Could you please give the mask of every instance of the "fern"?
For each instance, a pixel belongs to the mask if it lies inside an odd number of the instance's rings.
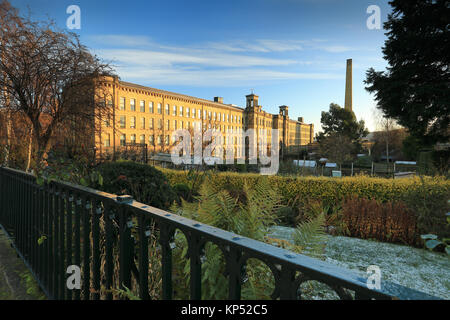
[[[302,253],[309,255],[316,258],[322,258],[326,244],[327,236],[323,228],[326,223],[326,219],[325,214],[322,212],[315,217],[310,217],[305,221],[299,223],[293,235],[293,240],[296,246],[300,247]]]
[[[325,214],[318,208],[311,213],[309,220],[299,224],[294,243],[290,243],[267,237],[270,227],[275,225],[276,213],[280,208],[281,196],[277,189],[272,186],[267,177],[261,177],[251,184],[244,182],[242,189],[238,190],[230,188],[222,189],[215,181],[215,176],[211,175],[205,179],[199,190],[199,194],[192,203],[182,200],[180,205],[175,203],[172,208],[173,212],[191,219],[247,237],[282,247],[295,252],[313,255],[318,255],[324,247],[326,237],[322,228],[325,223]],[[227,299],[227,280],[224,275],[225,269],[225,263],[221,250],[211,243],[207,243],[204,249],[204,260],[202,268],[202,299]],[[274,282],[270,269],[260,261],[250,259],[246,265],[244,277],[246,280],[242,287],[242,298],[247,299],[267,299],[274,290]],[[188,246],[185,237],[178,233],[175,238],[176,246],[173,252],[175,271],[173,277],[178,298],[188,299],[190,270],[190,265],[186,255]]]

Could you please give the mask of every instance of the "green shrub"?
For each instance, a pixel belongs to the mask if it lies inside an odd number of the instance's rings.
[[[172,188],[164,174],[160,171],[151,166],[128,161],[119,161],[117,162],[106,162],[98,166],[97,169],[103,177],[103,186],[97,186],[100,190],[119,195],[129,194],[137,201],[162,209],[168,209],[177,198],[175,191]]]
[[[178,183],[173,186],[174,193],[175,192],[180,200],[178,203],[180,204],[181,202],[181,198],[187,201],[191,202],[192,200],[192,192],[188,185],[184,183]]]
[[[447,218],[446,214],[450,211],[450,207],[448,200],[450,197],[450,193],[436,192],[427,180],[422,179],[420,184],[418,183],[417,187],[408,191],[404,196],[404,200],[408,206],[413,210],[416,216],[418,229],[421,234],[434,234],[441,238],[450,238],[450,226],[447,222]]]
[[[280,225],[289,226],[293,226],[296,222],[296,217],[298,216],[297,211],[293,208],[289,206],[283,206],[276,212],[277,218],[278,221]]]

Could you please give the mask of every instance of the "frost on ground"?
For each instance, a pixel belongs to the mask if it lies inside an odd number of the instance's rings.
[[[367,277],[366,271],[368,266],[373,265],[377,265],[381,270],[382,281],[386,280],[444,299],[450,299],[450,259],[448,255],[402,245],[338,236],[328,236],[328,240],[324,255],[325,255],[325,261],[353,271],[363,277]],[[296,229],[278,226],[273,228],[271,237],[288,240],[290,241],[292,233]],[[315,298],[327,298],[328,294],[324,296]]]

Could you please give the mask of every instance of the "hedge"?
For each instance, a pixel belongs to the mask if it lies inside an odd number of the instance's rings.
[[[135,200],[162,209],[167,210],[178,197],[169,182],[162,172],[154,167],[129,161],[118,161],[114,162],[106,162],[98,165],[96,169],[102,176],[104,184],[96,186],[96,188],[106,192],[121,195],[125,194],[132,195]]]
[[[268,176],[269,180],[273,186],[278,188],[283,197],[285,204],[292,198],[297,197],[299,201],[305,203],[315,200],[321,200],[325,205],[332,206],[350,197],[373,199],[383,202],[390,201],[404,200],[408,193],[415,190],[420,190],[422,183],[419,177],[404,179],[394,179],[376,178],[364,176],[335,178],[321,177],[302,177]],[[218,172],[216,178],[216,184],[241,190],[245,180],[252,184],[262,176],[258,174],[246,173]],[[450,200],[450,180],[439,177],[424,177],[429,197],[448,195]],[[182,183],[189,185],[189,180],[187,172],[168,169],[160,169],[167,177],[171,185]]]

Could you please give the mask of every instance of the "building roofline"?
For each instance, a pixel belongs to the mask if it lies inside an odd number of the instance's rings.
[[[202,103],[205,103],[222,107],[226,107],[232,109],[234,109],[240,111],[244,111],[244,108],[237,106],[233,106],[229,104],[226,104],[217,102],[210,100],[200,98],[186,95],[172,92],[141,85],[119,80],[119,85],[120,85],[137,88],[139,89],[152,91],[163,95],[168,95],[180,98],[191,100],[195,100]]]

